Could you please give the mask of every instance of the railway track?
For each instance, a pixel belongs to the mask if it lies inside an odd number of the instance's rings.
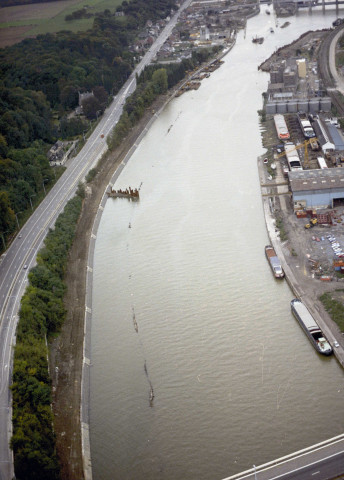
[[[328,96],[330,96],[333,104],[335,107],[339,116],[344,116],[344,101],[343,97],[336,89],[335,82],[331,74],[329,64],[329,53],[330,45],[333,39],[338,32],[339,29],[343,29],[344,27],[342,24],[341,26],[335,29],[330,31],[321,44],[319,51],[318,58],[318,71],[324,87],[327,91]]]

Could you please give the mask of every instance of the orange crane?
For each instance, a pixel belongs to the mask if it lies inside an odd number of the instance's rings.
[[[304,156],[304,167],[309,167],[308,144],[309,145],[310,145],[313,151],[318,149],[318,143],[317,138],[314,137],[307,140],[302,143],[297,145],[293,148],[288,151],[290,151],[297,150],[303,147],[305,151]],[[276,156],[276,160],[277,159],[285,155],[285,151]]]

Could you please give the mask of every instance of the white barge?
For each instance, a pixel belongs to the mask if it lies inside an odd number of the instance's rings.
[[[278,114],[274,115],[274,120],[275,126],[277,133],[279,139],[283,140],[287,140],[291,137],[290,136],[284,117],[282,114]]]
[[[291,302],[291,310],[308,337],[315,349],[320,353],[327,356],[332,353],[332,349],[330,345],[319,327],[305,305],[298,299],[293,299]]]

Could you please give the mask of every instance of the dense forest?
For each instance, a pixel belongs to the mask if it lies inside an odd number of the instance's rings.
[[[85,112],[88,119],[92,119],[105,108],[108,95],[117,93],[133,69],[136,59],[129,48],[138,33],[148,20],[155,20],[166,17],[175,6],[173,0],[134,0],[130,2],[124,1],[118,10],[123,12],[124,16],[117,16],[108,10],[96,15],[92,29],[86,32],[73,33],[64,31],[54,34],[39,35],[37,38],[27,39],[16,45],[0,50],[0,233],[3,238],[1,250],[17,228],[19,212],[24,219],[25,212],[29,212],[32,203],[37,203],[42,196],[45,189],[55,178],[46,156],[47,151],[57,139],[71,137],[84,131],[87,127],[80,118],[68,119],[68,115],[79,103],[79,93],[93,91],[94,96],[85,103]]]

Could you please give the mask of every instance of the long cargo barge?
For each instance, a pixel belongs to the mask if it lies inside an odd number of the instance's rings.
[[[304,136],[306,139],[310,138],[315,137],[315,133],[313,128],[310,122],[307,114],[303,112],[299,112],[297,115],[299,122],[301,128]]]
[[[315,349],[321,354],[328,356],[333,352],[331,347],[324,335],[305,305],[298,299],[293,299],[291,302],[291,309],[293,314],[305,332]]]
[[[281,140],[287,140],[291,137],[290,136],[284,117],[284,116],[280,114],[276,114],[275,116],[274,114],[274,122],[278,137]]]
[[[267,259],[269,263],[275,278],[279,279],[284,278],[285,275],[283,269],[274,249],[271,245],[267,245],[266,247],[265,245],[265,254]]]

